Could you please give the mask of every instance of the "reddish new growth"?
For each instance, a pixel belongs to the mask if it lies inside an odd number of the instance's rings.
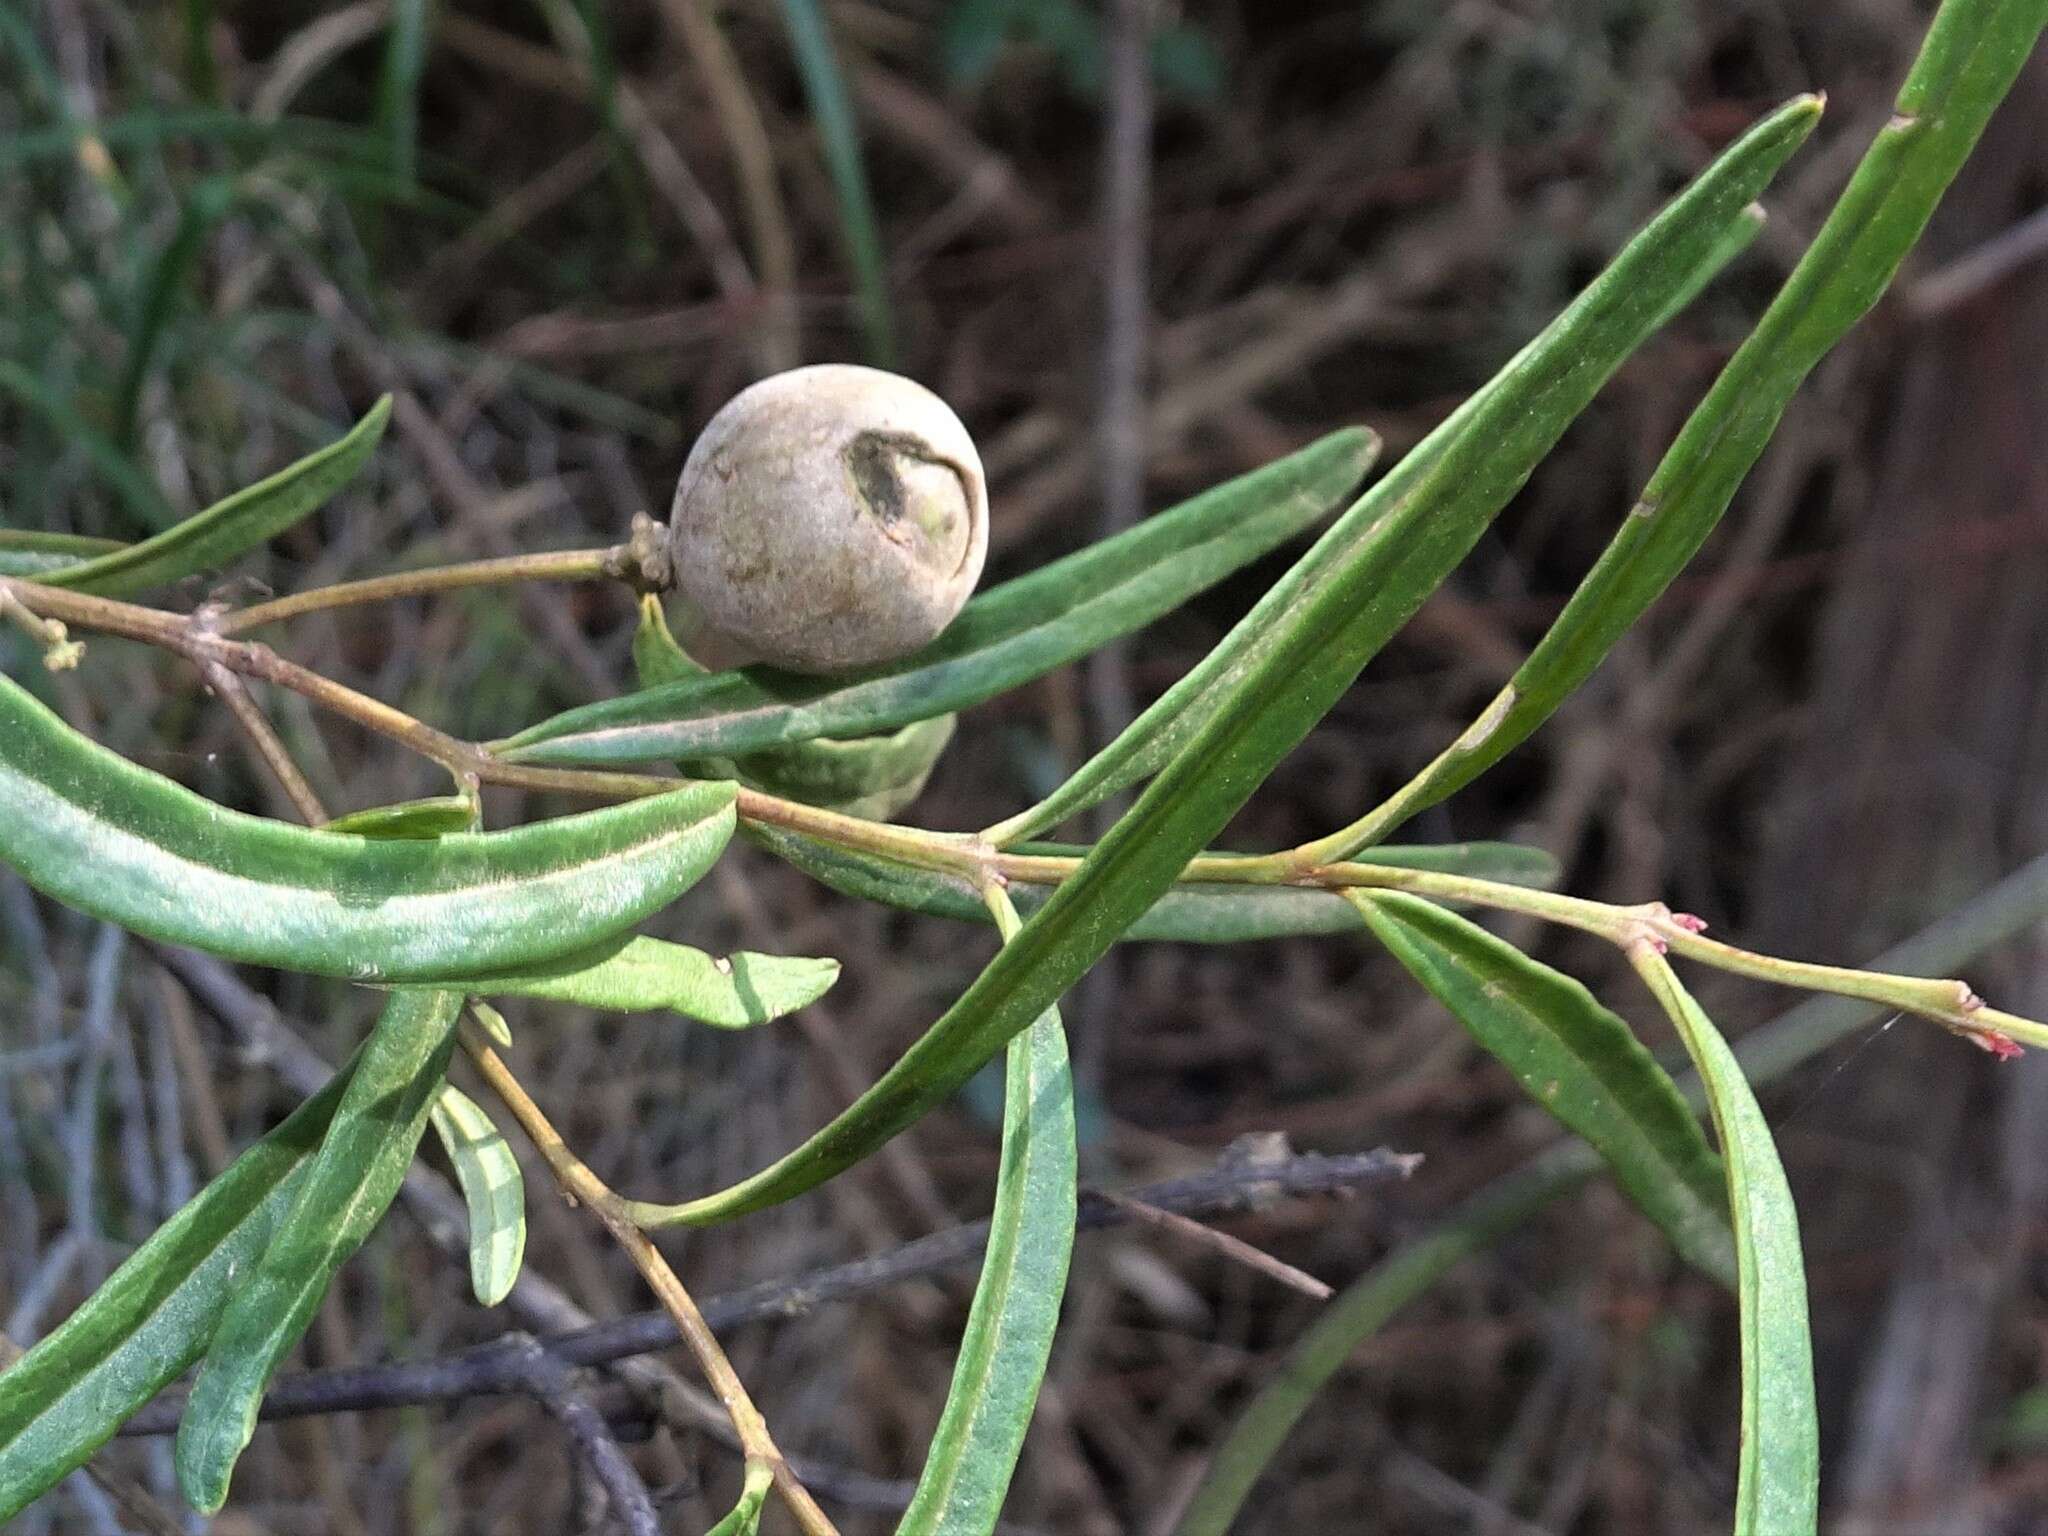
[[[1694,914],[1683,912],[1674,912],[1671,916],[1671,921],[1677,926],[1689,932],[1697,934],[1706,932],[1709,926],[1706,920]]]
[[[2024,1054],[2024,1048],[2007,1035],[1993,1030],[1973,1030],[1966,1033],[1967,1037],[1980,1048],[2002,1061],[2012,1060]]]

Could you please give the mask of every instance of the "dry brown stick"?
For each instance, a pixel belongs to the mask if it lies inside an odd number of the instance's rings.
[[[1101,1192],[1100,1197],[1128,1214],[1134,1221],[1186,1236],[1232,1260],[1319,1301],[1328,1299],[1334,1292],[1328,1284],[1233,1235],[1208,1226],[1183,1215],[1158,1208],[1132,1196]]]
[[[209,690],[222,701],[241,729],[255,755],[264,763],[306,823],[317,828],[332,820],[315,790],[251,695],[241,677],[218,662],[200,662],[199,671]]]

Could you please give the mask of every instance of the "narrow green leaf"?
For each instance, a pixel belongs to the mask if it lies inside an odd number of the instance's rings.
[[[1801,99],[1773,114],[1738,141],[1642,231],[1572,306],[1546,346],[1512,369],[1407,500],[1388,514],[1383,529],[1303,591],[1298,602],[1275,620],[1277,638],[1233,687],[1213,718],[1187,743],[1085,860],[937,1023],[852,1106],[792,1153],[738,1184],[685,1206],[677,1219],[701,1224],[791,1198],[858,1161],[947,1097],[1072,984],[1175,882],[1189,857],[1211,842],[1275,765],[1308,733],[1368,661],[1448,574],[1643,332],[1692,281],[1702,261],[1812,127],[1818,103]]]
[[[114,416],[119,444],[132,453],[139,425],[141,395],[158,347],[208,235],[233,207],[236,181],[230,175],[218,175],[200,179],[183,202],[171,240],[151,266],[127,343],[127,354],[115,397]]]
[[[1123,939],[1205,943],[1231,943],[1299,935],[1356,931],[1361,921],[1349,904],[1331,891],[1290,886],[1201,882],[1175,885],[1125,932]],[[992,919],[966,880],[835,845],[783,828],[749,824],[745,834],[833,890],[857,898],[940,917],[984,924]],[[1500,842],[1451,845],[1383,846],[1369,851],[1360,862],[1429,869],[1531,885],[1549,885],[1557,875],[1556,862],[1540,850]],[[1020,911],[1029,917],[1050,897],[1051,887],[1015,880],[1009,889]],[[1072,844],[1027,844],[1015,851],[1081,857],[1089,850]]]
[[[381,398],[347,435],[289,467],[146,540],[45,576],[46,583],[104,596],[121,597],[223,565],[292,526],[327,502],[356,475],[380,441],[391,411],[389,396]]]
[[[192,1507],[210,1515],[223,1505],[234,1465],[253,1433],[264,1390],[283,1357],[308,1326],[337,1269],[361,1245],[396,1195],[442,1085],[463,1000],[458,992],[407,992],[394,995],[376,1024],[289,1209],[252,1272],[235,1288],[202,1361],[180,1424],[175,1457],[180,1486]]]
[[[1631,951],[1631,960],[1671,1019],[1699,1071],[1722,1151],[1736,1240],[1740,1311],[1742,1368],[1741,1434],[1735,1536],[1809,1536],[1818,1526],[1819,1438],[1803,1259],[1794,1202],[1764,1114],[1731,1050],[1658,951],[1640,945]]]
[[[1695,1118],[1669,1076],[1621,1019],[1599,1003],[1581,983],[1530,958],[1478,925],[1429,902],[1399,892],[1347,892],[1373,933],[1429,992],[1454,1014],[1542,1107],[1598,1150],[1623,1188],[1688,1261],[1727,1284],[1736,1274],[1722,1171]]]
[[[896,348],[881,235],[868,187],[857,121],[819,0],[781,0],[781,8],[812,117],[821,138],[838,206],[842,234],[853,269],[869,359],[879,367],[893,367]]]
[[[427,798],[370,808],[338,817],[317,829],[325,834],[358,836],[373,839],[431,840],[476,829],[480,810],[475,797],[460,795]]]
[[[671,1010],[719,1028],[740,1029],[771,1021],[815,1002],[835,983],[841,969],[838,960],[738,952],[720,959],[691,947],[643,937],[613,940],[537,966],[461,978],[463,989],[483,996],[530,996],[620,1012]]]
[[[1041,803],[990,830],[1002,844],[1039,835],[1156,771],[1214,715],[1232,689],[1277,640],[1277,622],[1310,588],[1377,534],[1383,518],[1399,507],[1511,375],[1552,344],[1569,311],[1527,344],[1496,377],[1473,394],[1422,440],[1335,523],[1305,559],[1281,578],[1217,647]],[[1764,220],[1753,203],[1730,219],[1634,341],[1637,346],[1662,327],[1757,236]]]
[[[118,541],[74,535],[25,530],[0,529],[0,576],[18,576],[40,581],[48,573],[126,548]]]
[[[116,443],[81,416],[71,402],[52,390],[33,372],[10,359],[0,358],[0,392],[43,421],[59,442],[79,450],[136,521],[145,528],[160,529],[176,523],[176,514],[154,483]],[[5,163],[10,142],[0,141],[0,163]],[[67,144],[76,144],[75,130],[62,130]]]
[[[1571,1137],[1463,1200],[1423,1235],[1403,1244],[1329,1304],[1238,1420],[1216,1453],[1174,1536],[1223,1536],[1255,1483],[1317,1392],[1378,1328],[1465,1257],[1492,1242],[1597,1174],[1606,1165],[1587,1143]],[[2048,857],[2043,855],[1954,913],[1870,961],[1869,969],[1916,975],[1948,975],[1985,950],[2048,916]],[[1811,998],[1743,1038],[1737,1056],[1753,1080],[1760,1083],[1781,1077],[1869,1025],[1881,1010],[1857,999],[1832,996]],[[1697,1074],[1688,1070],[1678,1083],[1690,1106],[1702,1110],[1706,1103]]]
[[[1400,795],[1397,813],[1374,820],[1379,835],[1470,783],[1532,734],[1591,672],[1709,538],[1806,375],[1882,295],[2048,21],[2045,0],[1948,1],[1939,12],[1890,121],[1882,128],[1814,240],[1759,323],[1721,372],[1650,478],[1636,506],[1559,616],[1474,728],[1447,749]]]
[[[297,1194],[307,1166],[340,1100],[351,1069],[344,1068],[325,1088],[235,1161],[156,1231],[70,1317],[0,1376],[0,1523],[10,1519],[88,1458],[123,1422],[198,1359],[211,1338],[235,1276],[253,1269]]]
[[[532,762],[618,764],[740,754],[787,742],[860,735],[950,713],[1009,690],[1162,616],[1327,515],[1356,485],[1377,452],[1377,438],[1359,428],[1332,434],[1284,459],[1214,488],[1118,535],[975,597],[939,640],[909,658],[841,679],[811,678],[759,669],[689,678],[567,712],[529,728],[503,745],[506,758]]]
[[[824,738],[767,748],[738,758],[707,758],[683,762],[682,771],[694,777],[728,778],[778,796],[865,819],[887,821],[896,817],[918,797],[954,733],[957,716],[947,714],[905,725],[892,733],[841,740]]]
[[[632,646],[632,655],[640,687],[648,689],[667,683],[690,680],[707,675],[705,669],[685,652],[668,625],[661,597],[650,592],[640,598],[640,615]]]
[[[773,1473],[764,1463],[750,1462],[747,1466],[742,1494],[734,1509],[709,1532],[707,1536],[756,1536],[766,1499],[773,1485]]]
[[[1050,1353],[1065,1287],[1074,1233],[1078,1179],[1073,1096],[1066,1041],[1058,1014],[1050,1009],[1008,1046],[1002,1152],[988,1244],[946,1403],[912,1499],[897,1528],[898,1536],[987,1536],[995,1528],[1028,1427]],[[1016,913],[1000,900],[996,916],[1008,942],[1018,929]]]
[[[615,935],[676,899],[714,862],[732,833],[734,789],[728,784],[691,784],[661,796],[503,832],[457,834],[430,841],[376,839],[301,828],[229,811],[106,750],[78,733],[11,680],[0,676],[0,860],[53,899],[140,933],[244,962],[370,982],[426,982],[540,963]]]
[[[496,1306],[510,1291],[521,1269],[526,1239],[523,1175],[513,1150],[480,1105],[452,1085],[444,1084],[431,1110],[432,1123],[449,1158],[465,1198],[469,1225],[469,1261],[473,1292],[481,1305]]]
[[[419,93],[429,47],[431,0],[397,0],[390,8],[389,33],[377,85],[377,121],[389,144],[389,159],[393,177],[404,185],[418,182]]]

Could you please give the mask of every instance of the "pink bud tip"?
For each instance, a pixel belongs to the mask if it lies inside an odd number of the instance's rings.
[[[2024,1054],[2024,1048],[2007,1035],[1995,1031],[1984,1030],[1971,1032],[1968,1037],[1982,1049],[1993,1055],[2000,1061],[2012,1060]]]
[[[1672,913],[1671,921],[1677,926],[1694,934],[1706,932],[1709,926],[1706,920],[1694,914],[1682,912]]]

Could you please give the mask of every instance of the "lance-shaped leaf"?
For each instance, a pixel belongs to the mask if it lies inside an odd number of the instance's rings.
[[[1599,1150],[1620,1184],[1688,1261],[1725,1282],[1735,1273],[1722,1172],[1693,1114],[1669,1076],[1619,1017],[1599,1003],[1580,982],[1532,959],[1479,926],[1430,902],[1400,892],[1346,892],[1376,936],[1427,990],[1455,1015],[1541,1106]]]
[[[1125,931],[1124,939],[1203,943],[1232,943],[1291,936],[1356,931],[1361,920],[1347,902],[1331,891],[1296,886],[1205,881],[1175,885]],[[991,922],[986,906],[963,878],[831,844],[788,828],[749,824],[746,834],[835,892],[933,916],[980,923]],[[1383,846],[1369,851],[1360,862],[1452,872],[1528,885],[1549,885],[1558,875],[1555,860],[1541,850],[1502,842],[1446,845]],[[1009,891],[1019,910],[1028,917],[1046,902],[1054,887],[1016,877]],[[1014,851],[1083,858],[1089,850],[1076,845],[1028,844]]]
[[[462,978],[463,990],[483,996],[529,996],[620,1012],[671,1010],[720,1028],[740,1029],[770,1021],[814,1003],[837,981],[841,964],[835,959],[770,955],[743,951],[721,958],[687,946],[639,936],[613,940],[542,965]]]
[[[462,834],[426,841],[369,838],[305,829],[229,811],[90,742],[7,678],[0,678],[0,859],[45,893],[75,908],[153,938],[256,964],[366,981],[425,982],[539,963],[609,938],[669,903],[711,866],[731,834],[734,818],[730,784],[694,784],[648,799],[503,832]]]
[[[1735,1528],[1736,1536],[1809,1536],[1817,1527],[1819,1476],[1819,1439],[1803,1258],[1794,1202],[1766,1120],[1735,1056],[1660,953],[1639,943],[1629,957],[1671,1019],[1700,1074],[1723,1156],[1736,1242],[1742,1366],[1741,1434]]]
[[[1445,578],[1654,318],[1690,283],[1708,254],[1812,127],[1819,104],[1804,98],[1772,114],[1738,141],[1644,229],[1571,307],[1547,344],[1510,371],[1407,501],[1388,515],[1378,533],[1304,590],[1298,602],[1274,620],[1279,636],[1233,688],[1215,714],[957,1002],[853,1105],[794,1152],[735,1186],[682,1207],[676,1219],[702,1224],[791,1198],[858,1161],[952,1093],[1073,983],[1177,880],[1188,859],[1215,838],[1277,762],[1305,737],[1371,658]]]
[[[920,794],[954,733],[956,716],[947,714],[911,723],[891,733],[841,740],[821,739],[768,748],[740,757],[687,760],[681,766],[686,775],[731,779],[778,796],[865,819],[887,821],[902,813]]]
[[[48,573],[75,566],[86,560],[119,551],[126,547],[118,541],[69,534],[47,533],[30,530],[0,529],[0,575],[41,579]]]
[[[899,1536],[987,1536],[996,1526],[1047,1365],[1065,1286],[1075,1227],[1077,1172],[1073,1087],[1059,1014],[1050,1010],[1008,1046],[1002,1153],[989,1239],[949,1393],[915,1492],[897,1529]],[[1016,913],[999,899],[996,916],[1008,939],[1016,932]]]
[[[1569,311],[1524,347],[1496,377],[1471,395],[1341,516],[1306,558],[1276,582],[1225,639],[1041,803],[991,829],[990,835],[1002,845],[1039,835],[1128,786],[1157,772],[1213,715],[1246,674],[1278,639],[1277,621],[1326,573],[1354,556],[1362,544],[1378,535],[1383,519],[1402,504],[1512,373],[1552,344]],[[1638,345],[1664,325],[1755,238],[1765,222],[1761,210],[1752,204],[1731,218],[1654,315],[1647,317],[1633,345]]]
[[[120,597],[223,565],[302,520],[334,496],[357,474],[380,440],[390,415],[390,397],[383,397],[346,436],[281,471],[150,538],[41,576],[44,583],[104,596]]]
[[[452,1164],[465,1199],[469,1228],[469,1263],[473,1291],[480,1304],[494,1307],[506,1297],[519,1275],[526,1239],[523,1177],[516,1156],[486,1112],[474,1100],[451,1085],[444,1083],[431,1111],[432,1124]]]
[[[1113,537],[974,598],[939,640],[909,658],[842,679],[806,678],[762,668],[688,678],[558,715],[501,744],[505,757],[525,762],[618,764],[735,755],[787,742],[872,733],[953,712],[1004,692],[1159,618],[1328,514],[1356,485],[1378,450],[1374,435],[1357,428],[1333,434],[1274,464],[1226,483]]]
[[[375,839],[430,840],[475,829],[479,821],[479,803],[467,794],[426,798],[369,808],[333,819],[319,828],[322,833],[358,836]]]
[[[221,1508],[235,1462],[253,1433],[264,1390],[282,1358],[308,1326],[338,1267],[361,1245],[397,1193],[441,1088],[463,1002],[458,992],[405,992],[392,997],[363,1047],[339,1104],[288,1210],[252,1271],[240,1278],[204,1356],[180,1425],[175,1456],[181,1489],[195,1508],[209,1514]]]
[[[1549,630],[1478,721],[1399,794],[1389,813],[1373,817],[1374,836],[1455,793],[1529,737],[1584,680],[1709,538],[1805,376],[1882,295],[2043,29],[2048,7],[2040,0],[1943,5],[1888,120],[1806,252],[1756,327],[1722,371],[1665,455],[1629,516]]]
[[[205,1187],[137,1249],[70,1317],[0,1376],[0,1522],[7,1521],[87,1459],[123,1422],[198,1359],[212,1337],[236,1276],[252,1271],[296,1196],[307,1166],[342,1096],[347,1068]]]
[[[918,797],[954,731],[956,716],[947,714],[909,724],[887,734],[789,743],[738,756],[686,759],[678,766],[689,777],[731,779],[781,797],[872,820],[892,820]],[[674,639],[657,596],[644,595],[632,649],[636,668],[643,689],[707,675]]]

